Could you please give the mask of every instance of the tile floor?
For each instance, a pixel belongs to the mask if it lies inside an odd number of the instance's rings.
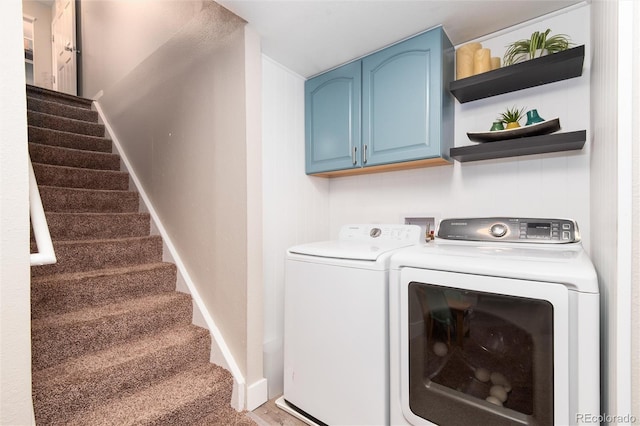
[[[277,407],[275,404],[277,397],[268,401],[248,414],[248,416],[260,426],[270,426],[274,425],[291,426],[306,426],[306,423],[303,422]]]

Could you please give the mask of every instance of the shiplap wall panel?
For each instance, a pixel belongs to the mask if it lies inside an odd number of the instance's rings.
[[[603,397],[602,410],[610,413],[614,410],[617,393],[615,377],[616,365],[615,335],[617,325],[615,319],[617,244],[615,236],[617,229],[617,204],[618,200],[617,183],[617,11],[616,2],[594,2],[592,17],[593,38],[592,109],[591,118],[593,125],[591,176],[591,207],[593,224],[592,237],[598,243],[593,246],[591,256],[597,270],[600,284],[602,313],[601,320],[602,361],[604,376],[602,381]]]
[[[591,187],[592,198],[593,238],[599,242],[591,254],[600,279],[602,318],[603,412],[615,416],[640,416],[640,360],[638,353],[640,334],[637,325],[640,307],[639,272],[640,192],[638,188],[640,166],[638,157],[640,125],[637,120],[639,112],[640,75],[638,62],[640,57],[640,32],[636,24],[640,18],[640,7],[637,2],[622,1],[618,2],[593,2],[592,22],[594,46],[594,77],[592,81],[592,121],[594,125],[594,144]],[[610,424],[627,424],[614,417]]]
[[[632,317],[631,324],[640,324],[640,124],[634,120],[633,139],[633,212],[632,216],[633,226],[633,247],[632,258],[633,262],[632,269]],[[632,328],[632,373],[632,413],[640,419],[640,327],[636,326]],[[632,72],[633,78],[632,84],[633,96],[632,117],[640,117],[640,26],[634,25],[632,34],[633,56]],[[640,23],[640,6],[639,2],[634,2],[632,22]]]
[[[270,399],[283,392],[284,277],[285,255],[286,249],[296,244],[329,239],[328,222],[329,199],[328,194],[329,184],[326,179],[306,176],[304,167],[304,79],[277,64],[267,57],[263,57],[263,206],[264,310],[265,314],[264,331],[264,350],[265,376],[268,381]]]

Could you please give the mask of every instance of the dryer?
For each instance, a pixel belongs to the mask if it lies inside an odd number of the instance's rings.
[[[310,424],[351,425],[383,425],[389,423],[388,330],[388,301],[389,263],[391,256],[401,248],[417,244],[424,240],[420,227],[413,225],[366,225],[346,225],[341,228],[338,240],[319,242],[292,247],[287,251],[285,277],[284,394],[276,403],[280,407]]]
[[[599,351],[599,291],[595,269],[580,243],[578,227],[573,220],[555,219],[494,217],[482,218],[447,219],[441,222],[435,242],[402,251],[392,257],[390,271],[390,354],[391,424],[396,425],[547,425],[580,424],[600,413]]]

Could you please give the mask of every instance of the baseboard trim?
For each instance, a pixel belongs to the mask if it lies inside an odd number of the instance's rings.
[[[263,378],[247,386],[246,410],[252,411],[261,405],[265,403],[268,399],[268,383],[266,378]]]
[[[106,131],[113,143],[114,148],[120,156],[122,163],[129,174],[131,181],[136,188],[144,205],[163,240],[164,244],[167,249],[186,285],[192,298],[212,336],[212,358],[215,358],[213,354],[220,353],[226,363],[225,367],[230,371],[234,379],[234,386],[231,404],[238,411],[245,409],[246,393],[246,381],[219,329],[211,316],[198,292],[196,287],[169,236],[162,224],[157,213],[127,157],[118,138],[105,115],[98,101],[94,101],[93,104]],[[258,390],[252,390],[251,394],[258,392]],[[252,395],[252,401],[256,399]],[[265,385],[266,389],[266,379],[264,379]]]

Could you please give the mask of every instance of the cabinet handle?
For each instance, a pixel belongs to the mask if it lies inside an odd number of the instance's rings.
[[[367,162],[367,147],[366,143],[363,147],[363,164],[366,164]]]
[[[357,152],[357,148],[358,147],[354,146],[352,152],[352,161],[353,165],[356,165],[357,163],[357,156],[356,158]]]

